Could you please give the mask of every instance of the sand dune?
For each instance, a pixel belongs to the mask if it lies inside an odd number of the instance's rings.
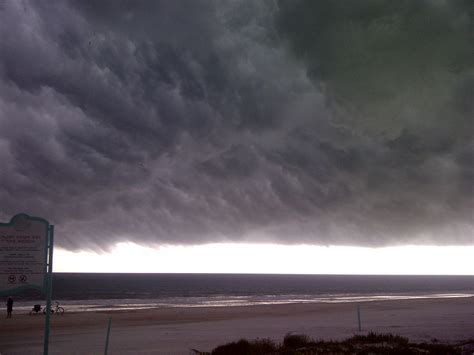
[[[301,304],[239,307],[155,309],[151,310],[78,313],[67,313],[63,316],[52,317],[50,345],[50,354],[103,354],[108,319],[112,316],[112,324],[109,349],[109,354],[189,354],[189,349],[210,350],[216,346],[243,337],[254,339],[258,337],[280,340],[286,332],[304,333],[314,338],[337,339],[348,337],[358,332],[356,303],[336,304]],[[457,342],[474,337],[474,298],[405,300],[360,303],[363,332],[373,331],[395,333],[417,341],[430,341],[435,338],[443,342]],[[44,325],[44,315],[29,316],[24,314],[14,314],[14,319],[0,319],[0,354],[36,354],[42,352]]]

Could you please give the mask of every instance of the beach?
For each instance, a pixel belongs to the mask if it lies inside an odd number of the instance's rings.
[[[462,298],[401,300],[349,303],[326,303],[220,307],[202,307],[151,309],[147,310],[71,313],[51,317],[50,354],[103,354],[108,321],[112,318],[109,349],[109,354],[190,354],[190,348],[208,352],[218,345],[243,338],[270,338],[280,342],[286,333],[303,333],[315,339],[343,339],[358,333],[357,306],[360,306],[362,332],[392,333],[404,336],[416,341],[430,342],[434,340],[449,343],[461,342],[474,337],[474,297]],[[44,316],[14,313],[13,319],[2,318],[0,322],[0,354],[40,354],[43,348]]]

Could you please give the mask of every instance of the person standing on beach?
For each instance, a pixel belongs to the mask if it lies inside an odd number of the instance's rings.
[[[7,318],[12,318],[13,302],[14,304],[13,298],[10,296],[9,295],[7,302]]]

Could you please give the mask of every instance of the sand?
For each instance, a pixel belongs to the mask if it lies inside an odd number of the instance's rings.
[[[413,340],[431,342],[434,338],[442,342],[454,343],[474,338],[474,297],[468,298],[405,300],[356,303],[322,304],[297,304],[235,307],[158,309],[131,311],[67,313],[63,316],[53,316],[51,323],[50,354],[103,354],[108,318],[112,317],[109,354],[189,354],[192,348],[207,352],[218,345],[244,337],[249,339],[268,338],[280,341],[287,332],[304,333],[316,339],[342,339],[358,333],[357,304],[361,308],[362,331],[388,332],[408,337]],[[13,319],[0,319],[0,354],[41,354],[43,347],[44,315],[14,314]]]

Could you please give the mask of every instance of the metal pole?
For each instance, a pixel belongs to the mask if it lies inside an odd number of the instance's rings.
[[[362,329],[361,328],[361,322],[360,311],[360,307],[358,304],[357,308],[358,322],[358,329],[360,333]]]
[[[43,354],[48,355],[50,323],[51,307],[52,280],[53,256],[54,234],[54,225],[49,225],[48,252],[47,277],[47,286],[46,294],[47,298],[46,311],[45,327],[44,338],[44,347]]]
[[[108,326],[107,331],[105,345],[104,355],[107,355],[108,351],[109,338],[110,334],[111,324],[112,318],[110,317],[108,322]]]

